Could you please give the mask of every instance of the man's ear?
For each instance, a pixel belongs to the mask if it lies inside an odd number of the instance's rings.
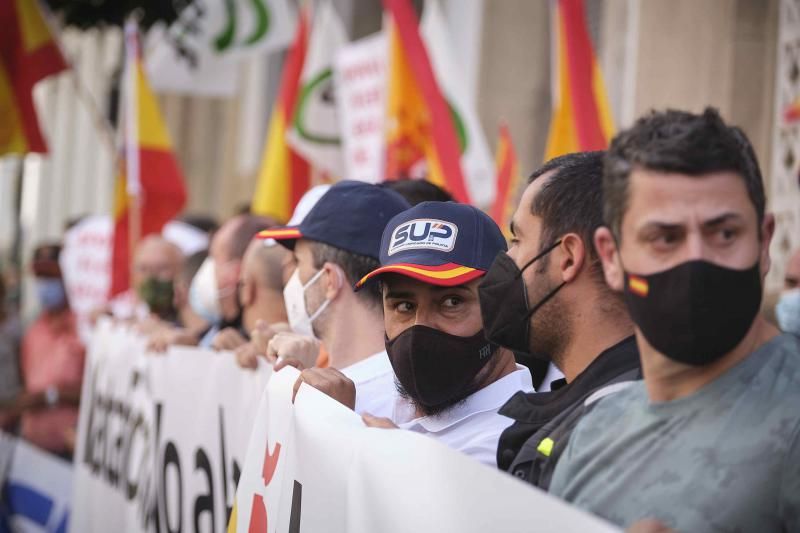
[[[775,219],[773,213],[767,213],[765,216],[760,229],[761,235],[760,266],[762,279],[767,275],[771,267],[770,247],[771,241],[774,235],[775,227]]]
[[[561,242],[558,248],[560,252],[559,268],[563,282],[567,283],[571,282],[578,276],[586,262],[586,247],[583,241],[577,234],[569,233],[562,237]]]
[[[624,271],[619,254],[616,241],[610,229],[606,227],[602,226],[595,231],[594,240],[595,247],[602,263],[606,282],[610,288],[616,291],[622,291],[624,283]]]
[[[325,272],[325,297],[331,300],[335,299],[340,294],[342,290],[348,289],[347,279],[340,267],[333,263],[327,262],[323,264],[323,269]]]

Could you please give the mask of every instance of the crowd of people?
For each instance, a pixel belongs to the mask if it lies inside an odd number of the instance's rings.
[[[573,153],[553,159],[531,174],[512,219],[509,242],[492,219],[474,206],[453,202],[447,192],[423,180],[403,180],[376,185],[346,180],[308,190],[288,224],[242,213],[220,224],[194,224],[210,236],[208,249],[187,255],[165,235],[151,235],[139,242],[133,262],[133,289],[93,315],[110,314],[137,327],[155,354],[178,344],[229,352],[243,369],[255,369],[262,358],[278,371],[288,365],[302,370],[295,387],[313,386],[362,416],[366,426],[417,432],[632,531],[800,531],[800,250],[786,264],[785,286],[774,309],[777,325],[767,319],[762,302],[775,221],[767,211],[763,180],[754,151],[744,133],[710,109],[698,114],[676,111],[651,112],[614,138],[607,151]],[[0,307],[0,422],[5,429],[66,458],[72,451],[85,352],[62,280],[58,244],[37,247],[31,264],[42,314],[22,333],[17,317]]]

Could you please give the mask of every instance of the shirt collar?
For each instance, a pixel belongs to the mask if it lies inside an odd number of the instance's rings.
[[[340,370],[346,376],[355,383],[359,383],[364,382],[389,372],[393,372],[386,350],[383,350]]]
[[[421,426],[426,432],[435,433],[443,431],[474,415],[485,412],[496,411],[517,391],[533,392],[533,386],[530,372],[526,367],[516,364],[516,370],[490,384],[469,396],[465,400],[442,413],[435,416],[421,417],[400,425],[404,429],[411,429],[415,426]]]

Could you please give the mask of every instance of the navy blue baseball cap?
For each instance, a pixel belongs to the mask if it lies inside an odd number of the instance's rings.
[[[363,182],[346,180],[336,183],[323,195],[305,217],[299,225],[269,228],[256,234],[259,239],[273,239],[289,249],[293,249],[297,240],[303,238],[321,242],[343,250],[377,259],[379,255],[381,236],[386,223],[396,215],[409,208],[410,204],[398,193],[379,186]]]
[[[369,273],[356,284],[356,290],[381,274],[394,273],[414,278],[427,283],[442,286],[454,286],[466,283],[482,276],[488,271],[499,252],[508,250],[506,241],[501,231],[492,219],[482,211],[472,206],[453,202],[424,202],[395,216],[385,227],[380,247],[380,267]]]

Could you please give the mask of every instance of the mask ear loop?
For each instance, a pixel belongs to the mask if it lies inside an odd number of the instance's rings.
[[[521,276],[523,271],[525,270],[535,262],[543,257],[548,254],[559,245],[562,243],[561,238],[551,245],[527,262],[522,268],[518,269],[519,271],[517,277]]]

